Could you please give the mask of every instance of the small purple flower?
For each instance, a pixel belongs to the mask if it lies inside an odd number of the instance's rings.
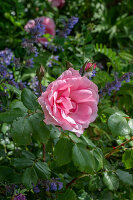
[[[14,192],[15,188],[15,184],[11,184],[13,185],[8,185],[5,187],[6,191],[6,193],[12,195]]]
[[[130,72],[126,73],[122,76],[123,77],[117,78],[116,76],[115,81],[111,82],[112,83],[107,83],[105,87],[106,88],[104,88],[100,91],[100,95],[101,97],[105,95],[105,93],[108,93],[108,95],[111,95],[111,93],[113,90],[118,91],[120,88],[123,81],[129,82],[130,81],[130,77],[133,76],[133,73]]]
[[[51,191],[49,190],[54,191],[61,190],[63,187],[63,183],[58,181],[58,179],[51,178],[53,179],[49,180],[48,180],[44,182],[44,186],[46,187],[46,191]]]
[[[61,182],[57,182],[58,186],[58,190],[61,190],[63,187],[63,183]]]
[[[68,34],[69,36],[71,32],[74,27],[78,22],[78,18],[76,17],[71,17],[66,24],[64,22],[62,23],[65,24],[64,28],[63,30],[59,31],[60,30],[57,31],[59,36],[62,37],[67,38]]]
[[[25,66],[27,67],[31,67],[32,68],[34,64],[33,58],[26,60]]]
[[[36,186],[32,188],[34,189],[32,190],[36,193],[39,193],[40,191],[40,190],[38,186]]]
[[[57,182],[51,182],[50,186],[50,190],[53,191],[57,191]]]
[[[20,58],[15,58],[14,56],[12,63],[16,66],[14,67],[19,68],[20,66]]]
[[[22,194],[18,194],[14,196],[13,199],[14,200],[26,200],[26,196]]]
[[[37,39],[39,37],[43,35],[44,35],[45,31],[45,25],[43,24],[41,19],[37,18],[36,20],[35,18],[35,25],[30,28],[29,27],[29,31],[33,38]]]
[[[58,65],[55,61],[54,63],[54,59],[56,61],[58,61],[59,57],[60,56],[52,56],[51,59],[48,64],[48,67],[52,67],[53,63],[54,65]]]
[[[3,79],[7,78],[8,74],[7,68],[3,65],[0,64],[0,80]]]
[[[11,65],[10,64],[13,57],[13,54],[11,50],[7,48],[5,50],[1,51],[0,52],[0,64],[4,65],[5,66]]]
[[[34,54],[35,58],[36,57],[38,56],[38,52],[36,47],[34,45],[35,41],[31,39],[32,40],[28,39],[23,39],[22,42],[22,47],[27,50],[27,52],[30,56],[30,54]]]

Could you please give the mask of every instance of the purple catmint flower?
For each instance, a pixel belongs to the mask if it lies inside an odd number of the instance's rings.
[[[38,52],[36,47],[34,45],[34,40],[24,39],[22,41],[22,47],[27,50],[27,52],[30,56],[30,54],[34,54],[35,58],[36,57],[38,56]]]
[[[54,61],[54,60],[58,61],[59,60],[59,56],[52,56],[51,59],[48,64],[48,67],[52,67],[53,63],[55,65],[59,65],[55,62]]]
[[[30,29],[30,33],[32,36],[32,37],[36,39],[43,35],[44,35],[45,31],[45,26],[41,21],[40,19],[35,19],[35,26],[34,26]]]
[[[59,36],[62,37],[67,38],[68,34],[69,36],[71,32],[74,27],[78,22],[78,18],[76,17],[71,17],[65,25],[63,30],[60,31],[60,30],[57,31]]]
[[[36,186],[32,188],[34,189],[32,190],[36,193],[39,193],[40,191],[40,190],[38,186]]]
[[[6,194],[8,194],[12,195],[14,192],[15,188],[15,184],[11,184],[13,185],[6,185],[5,190],[6,188]]]
[[[83,75],[89,78],[91,80],[96,74],[96,70],[95,69],[92,71],[87,72]],[[82,74],[83,73],[82,68],[81,69],[80,73]]]
[[[3,79],[7,78],[8,74],[8,70],[7,69],[4,65],[0,64],[0,80]]]
[[[49,50],[56,52],[58,50],[64,51],[64,48],[63,47],[59,45],[57,46],[49,42],[44,42],[43,46]]]
[[[31,81],[27,84],[34,92],[38,97],[40,94],[39,82],[36,76],[34,77],[33,77]],[[46,89],[46,87],[44,86],[42,86],[42,90],[45,91]]]
[[[13,199],[14,200],[26,200],[26,196],[22,194],[18,194],[14,196]]]
[[[26,60],[25,66],[27,67],[31,67],[32,68],[34,64],[33,58]]]
[[[20,66],[20,58],[15,58],[14,56],[12,63],[14,64],[15,68],[19,68]]]
[[[129,73],[125,73],[122,77],[118,78],[115,78],[115,81],[111,82],[112,83],[107,83],[105,87],[105,89],[104,87],[101,91],[100,89],[100,95],[102,98],[102,96],[106,94],[104,93],[108,93],[108,95],[111,95],[111,92],[115,90],[116,91],[118,91],[119,90],[121,86],[123,81],[129,82],[130,81],[130,77],[133,76],[133,73],[131,72],[127,72]]]
[[[57,191],[57,182],[51,182],[50,185],[50,190],[53,191]]]
[[[54,191],[61,190],[63,187],[63,183],[59,181],[58,180],[58,179],[51,178],[53,179],[49,180],[48,180],[43,183],[46,189],[46,191]]]
[[[33,78],[32,79],[28,84],[28,85],[34,92],[38,97],[40,91],[39,90],[39,82],[36,76]]]
[[[58,186],[58,190],[61,190],[63,187],[63,183],[61,182],[57,182]]]
[[[4,50],[0,51],[0,64],[4,65],[5,66],[11,65],[10,64],[13,57],[13,54],[11,50],[7,48]]]

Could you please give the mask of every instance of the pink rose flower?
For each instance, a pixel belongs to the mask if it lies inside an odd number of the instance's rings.
[[[47,17],[41,16],[43,17],[38,18],[43,22],[41,23],[45,25],[45,34],[48,33],[54,37],[56,33],[55,28],[55,24],[53,20],[53,19]],[[43,37],[44,38],[38,38],[38,41],[43,44],[48,41],[47,40],[47,39]]]
[[[55,7],[60,8],[64,6],[65,2],[65,0],[49,0],[47,1],[51,2],[53,7]]]
[[[41,21],[41,23],[45,25],[45,29],[44,34],[48,33],[54,37],[56,33],[55,28],[55,24],[53,20],[53,19],[46,17],[42,16],[42,17],[35,19]],[[35,20],[29,20],[27,24],[26,24],[24,28],[28,33],[29,31],[29,29],[34,27],[35,25]],[[45,37],[41,37],[43,38],[39,38],[37,39],[38,41],[39,42],[43,44],[48,41],[47,40]]]
[[[92,122],[96,119],[98,110],[97,105],[99,100],[98,89],[96,85],[86,77],[81,77],[81,76],[78,71],[74,70],[73,68],[69,68],[69,69],[62,73],[62,75],[56,80],[49,84],[49,85],[46,90],[38,99],[38,101],[42,108],[44,112],[45,117],[44,122],[47,124],[53,124],[62,127],[63,130],[68,130],[74,132],[75,132],[78,137],[82,134],[83,134],[85,128],[87,128],[91,122]]]
[[[96,64],[94,63],[87,63],[86,68],[85,66],[85,71],[86,71],[93,67],[94,70],[96,68]]]

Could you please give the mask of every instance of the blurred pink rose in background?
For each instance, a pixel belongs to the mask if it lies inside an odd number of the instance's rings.
[[[29,29],[34,27],[35,25],[36,20],[40,21],[41,23],[45,25],[45,29],[44,34],[48,34],[47,33],[53,36],[54,37],[56,33],[55,28],[55,24],[53,20],[53,19],[46,17],[42,16],[42,17],[37,18],[34,20],[29,20],[27,24],[26,24],[24,28],[28,33],[29,31]],[[45,37],[41,37],[37,39],[38,41],[39,42],[43,44],[48,41],[47,40]]]
[[[86,71],[91,68],[95,69],[96,68],[96,64],[94,63],[87,63],[86,68],[85,66],[85,71]]]
[[[63,130],[68,130],[74,132],[75,132],[78,137],[82,134],[83,134],[85,128],[87,128],[91,122],[92,122],[96,119],[98,110],[97,106],[99,99],[98,93],[98,89],[96,85],[86,77],[81,77],[81,76],[78,71],[75,70],[71,68],[69,68],[69,69],[62,73],[62,75],[56,80],[49,84],[49,85],[44,93],[38,98],[38,102],[39,102],[44,112],[45,117],[44,122],[47,124],[53,124],[62,127]]]
[[[65,2],[65,0],[49,0],[47,1],[51,2],[53,7],[55,7],[60,8],[64,6]]]

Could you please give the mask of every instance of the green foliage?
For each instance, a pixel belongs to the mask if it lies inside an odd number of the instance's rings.
[[[103,54],[109,58],[112,66],[115,70],[120,70],[121,68],[120,62],[120,58],[116,55],[116,52],[111,49],[106,47],[106,45],[102,46],[104,45],[96,43],[95,52]]]
[[[57,143],[55,147],[54,153],[56,161],[58,166],[61,166],[69,163],[70,161],[71,163],[72,155],[72,146],[73,146],[71,142],[67,139],[65,138],[61,138],[63,139],[60,139]]]
[[[132,149],[125,151],[125,152],[122,157],[122,161],[127,169],[133,168],[133,149]]]
[[[72,200],[76,200],[76,195],[74,191],[70,189],[67,189],[64,194],[60,194],[58,195],[58,199],[60,200],[64,199],[62,200],[69,200],[67,199]]]
[[[103,181],[105,185],[106,185],[108,189],[114,191],[112,190],[117,190],[119,186],[119,181],[117,175],[114,173],[108,172],[110,173],[106,172],[103,174]]]
[[[120,180],[124,183],[129,185],[133,185],[133,175],[128,172],[118,169],[117,170],[116,172]]]
[[[50,170],[47,163],[46,163],[39,161],[35,163],[35,168],[37,173],[40,178],[47,179],[50,177]]]
[[[100,1],[96,0],[66,0],[65,5],[61,8],[52,7],[50,2],[42,0],[33,1],[19,0],[8,1],[0,1],[0,12],[1,16],[0,25],[0,46],[1,50],[8,48],[13,51],[13,57],[9,65],[3,64],[4,61],[0,54],[0,200],[13,199],[15,194],[25,194],[27,200],[33,199],[48,200],[123,200],[133,199],[133,137],[133,79],[124,81],[119,91],[115,90],[109,95],[102,96],[100,91],[107,86],[106,84],[118,79],[125,73],[133,72],[133,16],[132,12],[133,4],[133,0],[118,1],[104,0]],[[74,133],[64,130],[51,124],[47,126],[43,121],[45,117],[37,99],[41,94],[41,90],[44,92],[49,83],[57,79],[61,73],[71,67],[79,71],[86,62],[96,63],[96,75],[91,79],[98,87],[100,96],[98,108],[98,115],[95,121],[88,126],[83,134],[79,137]],[[56,27],[56,37],[51,37],[48,33],[40,37],[46,37],[49,43],[47,47],[38,42],[27,32],[24,29],[25,24],[31,19],[39,17],[44,16],[54,19]],[[67,37],[60,37],[57,30],[63,30],[65,24],[71,16],[79,17],[79,21]],[[21,46],[23,38],[34,43],[30,45],[38,51],[38,57]],[[40,65],[43,70],[42,75],[37,77],[36,71],[40,70]],[[6,69],[8,73],[6,79],[2,70],[3,65]],[[33,58],[33,66],[28,66],[26,62]],[[19,64],[14,63],[15,57],[20,60]],[[40,192],[36,193],[37,187],[39,187]],[[83,73],[87,77],[91,74]],[[58,60],[53,58],[59,55]],[[41,76],[42,80],[38,80]]]
[[[85,171],[86,172],[93,173],[95,170],[95,159],[92,153],[91,151],[90,153],[89,149],[88,151],[85,145],[81,144],[75,144],[73,148],[73,152],[72,156],[74,164],[81,172]]]
[[[34,183],[35,186],[37,183],[38,178],[35,170],[33,167],[29,167],[31,168],[27,168],[24,172],[22,179],[22,183],[28,187],[28,188],[32,188]]]
[[[47,142],[50,136],[50,132],[48,128],[49,127],[45,125],[42,121],[42,117],[41,117],[42,115],[38,113],[31,115],[29,119],[29,122],[31,126],[33,138],[37,141],[44,143],[48,143]]]
[[[26,108],[28,108],[30,110],[36,110],[38,107],[37,99],[35,95],[34,94],[34,93],[30,92],[32,91],[26,88],[24,89],[23,90],[21,95],[21,99]]]
[[[14,121],[12,125],[12,129],[11,130],[13,139],[17,146],[18,145],[26,145],[30,144],[31,140],[31,128],[29,122],[30,121],[26,118],[24,117],[20,117],[22,118],[19,118],[15,121]]]
[[[9,110],[11,111],[5,111],[7,112],[0,113],[0,120],[1,122],[10,123],[14,121],[12,120],[16,120],[15,119],[24,115],[26,114],[19,108],[15,108],[13,109]]]
[[[108,120],[108,125],[111,131],[114,136],[125,136],[129,134],[130,133],[130,129],[126,119],[123,117],[117,114],[114,114],[110,116]]]

